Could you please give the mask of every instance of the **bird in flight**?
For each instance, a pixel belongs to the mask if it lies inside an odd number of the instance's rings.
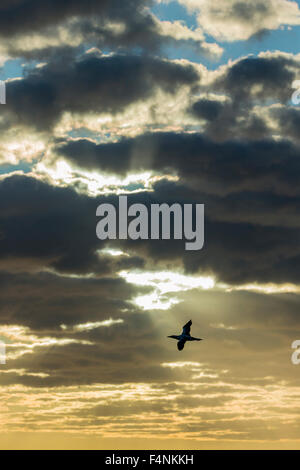
[[[190,329],[192,324],[192,320],[188,321],[183,327],[183,331],[182,331],[181,335],[172,335],[167,337],[172,338],[178,340],[177,347],[180,352],[184,347],[186,341],[200,341],[203,339],[192,337],[190,334]]]

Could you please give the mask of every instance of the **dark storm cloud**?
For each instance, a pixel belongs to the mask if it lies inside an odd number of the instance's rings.
[[[31,271],[45,267],[57,270],[64,273],[88,274],[92,272],[100,276],[110,276],[121,270],[133,268],[143,268],[144,260],[137,255],[114,258],[102,253],[97,254],[97,250],[104,248],[106,242],[100,242],[96,236],[96,209],[101,202],[107,202],[108,198],[103,197],[94,198],[77,194],[72,188],[58,188],[29,177],[15,175],[0,181],[0,192],[1,196],[0,209],[1,214],[0,219],[1,242],[0,247],[0,262],[7,270],[12,269]],[[111,197],[111,202],[116,203],[116,197]]]
[[[180,241],[167,241],[163,240],[152,242],[139,241],[126,243],[120,242],[129,249],[134,249],[144,257],[151,260],[150,266],[162,268],[167,265],[172,268],[184,266],[186,272],[213,275],[220,281],[235,285],[254,282],[263,283],[273,282],[278,283],[285,283],[290,282],[298,284],[300,280],[299,265],[300,255],[299,244],[300,240],[299,229],[289,229],[278,227],[265,227],[248,223],[217,222],[209,220],[209,204],[206,205],[205,244],[203,250],[192,252],[184,251],[184,244]],[[178,202],[178,197],[173,199],[173,202]],[[204,199],[196,202],[202,203]]]
[[[260,57],[251,57],[242,58],[231,65],[228,65],[207,89],[204,86],[203,91],[209,92],[224,93],[227,99],[220,101],[213,99],[202,98],[192,103],[188,109],[188,113],[199,119],[204,127],[205,134],[215,141],[224,141],[229,139],[242,140],[254,140],[270,138],[275,132],[263,114],[259,115],[259,106],[265,106],[275,103],[288,104],[292,95],[292,84],[299,71],[299,62],[291,57],[273,54]],[[278,118],[281,114],[283,118],[278,120],[279,127],[275,134],[293,138],[295,133],[296,113],[292,113],[286,124],[284,116],[290,113],[289,108],[283,107],[279,109],[271,109],[271,114]]]
[[[300,435],[295,412],[299,407],[299,398],[292,385],[299,386],[299,372],[290,363],[291,345],[298,330],[300,296],[296,294],[266,295],[241,291],[229,292],[219,284],[212,290],[193,289],[183,292],[171,275],[166,287],[174,281],[174,290],[162,297],[183,302],[162,311],[141,310],[132,300],[138,296],[156,292],[155,286],[130,284],[118,275],[122,269],[165,270],[211,275],[228,284],[259,283],[300,283],[299,182],[298,111],[285,108],[270,111],[270,115],[290,141],[271,140],[272,133],[261,109],[255,114],[255,105],[288,102],[292,93],[291,86],[299,67],[293,59],[272,56],[242,59],[206,77],[219,77],[208,87],[201,84],[196,66],[166,61],[149,56],[121,55],[129,47],[160,53],[162,44],[175,44],[176,40],[163,34],[158,23],[143,7],[151,3],[143,0],[44,0],[2,0],[0,7],[0,34],[8,52],[29,59],[47,60],[48,64],[32,70],[30,63],[22,80],[7,82],[7,105],[1,109],[11,129],[18,124],[48,132],[47,153],[43,162],[51,170],[51,155],[64,157],[77,167],[99,172],[102,178],[108,173],[124,175],[145,170],[180,176],[176,182],[165,179],[153,184],[150,191],[128,195],[129,203],[205,203],[205,248],[198,252],[186,252],[182,241],[130,241],[100,242],[96,236],[96,207],[103,202],[118,203],[117,195],[92,197],[75,191],[79,178],[63,187],[53,186],[40,179],[22,175],[6,176],[0,179],[0,334],[13,338],[7,345],[8,363],[1,366],[0,383],[7,409],[3,416],[3,429],[22,429],[73,431],[118,435],[179,436],[216,439],[265,439]],[[158,89],[164,92],[163,105],[185,84],[192,94],[182,100],[189,121],[198,119],[203,133],[167,133],[148,134],[104,144],[82,138],[78,140],[59,139],[50,132],[65,112],[86,114],[104,112],[113,115],[140,101],[146,104]],[[271,17],[275,11],[260,0],[253,5],[235,1],[229,15],[259,31],[262,17]],[[193,332],[206,340],[177,352],[176,343],[165,336],[176,332],[189,318],[193,318]],[[64,35],[74,36],[74,49],[66,44],[50,47],[61,25]],[[87,45],[114,49],[114,55],[87,54],[78,58]],[[22,38],[36,33],[32,51],[22,51]],[[196,97],[198,90],[223,95],[221,101]],[[165,116],[168,128],[179,128],[181,116]],[[108,248],[124,249],[123,255],[113,257],[101,249]],[[121,131],[113,125],[104,138],[113,138]],[[12,392],[4,387],[17,384],[33,388],[14,387]],[[76,130],[69,135],[92,135]],[[113,319],[111,326],[100,324],[107,319]],[[190,41],[201,50],[201,42]]]
[[[1,374],[0,381],[2,385],[16,383],[33,386],[54,386],[101,383],[150,382],[154,380],[167,380],[172,378],[172,371],[161,367],[161,361],[167,359],[167,350],[161,340],[161,334],[149,314],[132,311],[121,314],[125,322],[107,327],[101,327],[86,333],[80,333],[64,331],[56,331],[52,327],[51,338],[55,337],[57,341],[64,339],[73,339],[79,342],[71,344],[61,344],[53,342],[42,346],[33,340],[29,343],[34,346],[34,355],[26,354],[18,358],[10,360],[8,369],[14,369],[25,368],[28,372],[23,378],[13,373]],[[40,320],[40,328],[36,332],[41,343],[47,343],[48,332],[46,328],[42,329],[44,317],[41,313],[39,318],[33,310],[36,321]],[[112,300],[109,294],[105,293],[101,296],[99,292],[98,298],[99,312],[97,321],[108,319],[108,313],[101,309],[101,302],[102,296],[109,304]],[[86,299],[83,315],[85,314],[85,321],[91,320],[89,299]],[[72,315],[72,302],[64,305],[70,316]],[[50,377],[40,377],[30,376],[30,373],[38,373],[42,372]],[[26,315],[32,315],[29,310]],[[56,326],[59,330],[58,320]]]
[[[59,265],[61,269],[65,269],[74,272],[98,266],[93,253],[96,247],[94,221],[92,215],[94,211],[93,205],[88,199],[80,197],[71,189],[60,189],[43,183],[35,179],[19,176],[13,176],[0,182],[1,203],[1,222],[0,222],[2,237],[0,251],[0,258],[5,259],[23,257],[28,259],[37,258],[45,265]],[[105,262],[101,266],[106,273],[108,268]]]
[[[223,106],[221,102],[219,101],[209,100],[205,99],[201,99],[193,104],[191,111],[196,116],[204,119],[210,121],[214,120],[218,117],[222,110]]]
[[[227,194],[217,195],[210,192],[206,193],[199,185],[199,189],[190,187],[186,184],[178,182],[171,182],[162,180],[154,185],[155,194],[164,200],[172,200],[177,193],[179,201],[203,201],[209,208],[209,213],[210,219],[219,222],[242,223],[248,223],[267,227],[300,228],[300,222],[298,217],[300,206],[300,199],[299,195],[289,195],[279,194],[269,189],[262,189],[255,191],[241,189]]]
[[[2,271],[0,275],[0,325],[19,325],[30,328],[23,333],[21,338],[14,337],[7,346],[7,353],[24,351],[24,355],[14,358],[9,357],[7,368],[8,372],[0,375],[1,386],[17,383],[34,387],[93,384],[94,383],[122,383],[172,379],[172,371],[161,367],[160,362],[166,358],[166,351],[161,342],[161,333],[148,313],[142,312],[131,303],[131,299],[139,293],[147,293],[150,288],[133,286],[120,279],[107,278],[97,279],[93,278],[83,279],[64,277],[46,273],[29,274],[25,273],[12,274]],[[97,326],[98,323],[108,319],[124,321],[108,326]],[[76,329],[76,324],[97,323],[90,329]],[[13,370],[9,373],[9,369],[26,369],[27,373],[21,376]],[[41,373],[50,375],[48,377],[32,375]],[[26,333],[28,346],[33,349],[26,349]]]
[[[0,321],[1,325],[16,324],[28,327],[37,334],[50,334],[59,338],[68,337],[88,338],[97,336],[97,330],[89,332],[77,332],[72,330],[73,325],[101,321],[110,318],[116,319],[123,318],[125,309],[128,313],[134,313],[137,309],[128,301],[141,292],[146,293],[150,289],[146,287],[136,287],[119,278],[105,277],[100,279],[92,278],[80,278],[59,276],[43,272],[34,274],[26,273],[12,273],[1,271],[0,276],[1,293],[0,298]],[[63,331],[60,327],[63,323],[68,329]],[[104,335],[110,334],[104,326],[103,331]],[[118,324],[113,326],[118,329]]]
[[[164,370],[157,361],[151,355],[153,347],[157,347],[157,352],[162,352],[163,348],[159,349],[159,343],[153,336],[146,346],[143,340],[135,341],[133,334],[131,338],[135,343],[134,352],[130,351],[130,347],[122,347],[116,336],[112,341],[118,342],[117,349],[110,344],[96,345],[91,346],[77,344],[60,347],[53,346],[47,350],[43,348],[35,350],[35,359],[33,363],[32,358],[24,356],[18,360],[12,361],[15,367],[19,368],[24,367],[33,374],[42,372],[50,375],[47,377],[31,376],[29,372],[23,376],[13,373],[0,375],[0,386],[19,383],[25,385],[35,387],[48,387],[82,385],[101,383],[108,383],[119,384],[131,382],[142,382],[146,383],[154,380],[171,380],[175,376],[168,370]],[[135,359],[137,349],[140,345],[142,349],[138,360]]]
[[[0,264],[8,270],[21,270],[32,271],[46,267],[65,273],[87,274],[92,272],[100,276],[114,276],[116,272],[126,269],[143,268],[144,260],[137,255],[114,258],[102,253],[97,254],[97,250],[104,248],[106,242],[100,242],[96,236],[96,209],[101,202],[108,202],[108,198],[102,197],[94,198],[77,194],[72,188],[59,188],[30,177],[15,175],[0,181],[0,231],[1,235],[0,254]],[[109,198],[116,204],[116,196]]]
[[[7,269],[19,264],[19,269],[33,270],[37,268],[46,267],[69,273],[86,273],[93,272],[99,275],[113,275],[115,271],[131,268],[142,268],[143,260],[136,256],[119,259],[115,260],[104,255],[97,255],[96,250],[105,246],[97,239],[95,230],[96,226],[96,208],[103,198],[95,199],[78,195],[72,188],[59,188],[44,183],[36,179],[22,176],[13,176],[1,181],[0,186],[0,193],[3,198],[0,204],[0,225],[1,235],[0,260]]]
[[[0,8],[0,25],[1,35],[6,36],[11,36],[26,33],[39,32],[48,26],[55,25],[75,16],[82,16],[82,17],[99,15],[108,19],[120,20],[121,19],[129,21],[132,18],[137,18],[142,15],[141,9],[145,6],[151,4],[151,1],[139,0],[129,0],[125,2],[121,0],[89,0],[87,3],[80,0],[45,0],[41,2],[38,0],[2,0]]]
[[[141,202],[148,206],[152,203],[173,202],[205,203],[206,207],[206,247],[199,252],[185,252],[184,241],[117,241],[116,245],[121,244],[126,252],[135,253],[132,258],[113,261],[105,256],[98,256],[96,250],[104,246],[96,237],[95,231],[97,219],[95,215],[97,206],[103,201],[118,205],[118,198],[114,196],[94,198],[78,194],[69,188],[53,187],[32,178],[21,176],[14,176],[4,179],[0,185],[0,227],[2,236],[0,248],[0,262],[12,268],[18,263],[27,263],[27,269],[45,266],[62,272],[77,273],[95,273],[99,275],[110,275],[116,270],[143,266],[143,262],[171,262],[175,266],[183,263],[188,271],[212,272],[221,279],[231,283],[238,284],[249,281],[299,282],[299,224],[296,216],[299,211],[299,198],[296,184],[299,159],[294,148],[285,143],[257,143],[252,146],[230,144],[220,147],[196,135],[159,134],[153,144],[152,136],[146,136],[142,142],[146,149],[154,148],[159,149],[150,167],[158,170],[164,167],[178,170],[182,179],[181,184],[162,181],[154,185],[154,192],[130,195],[128,203]],[[216,197],[216,187],[221,195]]]
[[[299,132],[300,124],[300,109],[293,107],[281,107],[275,108],[270,110],[271,117],[275,120],[279,127],[281,133],[288,138],[299,143],[300,136]]]
[[[291,89],[292,83],[295,78],[300,66],[298,62],[291,58],[280,55],[271,55],[264,57],[247,57],[239,60],[225,70],[214,82],[213,88],[229,94],[236,106],[255,104],[255,100],[265,103],[271,101],[286,103],[291,99]]]
[[[231,101],[222,101],[201,99],[192,104],[188,111],[191,115],[202,121],[205,135],[215,141],[223,141],[231,139],[239,140],[243,139],[252,140],[264,139],[270,137],[272,132],[268,127],[263,118],[259,117],[252,112],[251,102],[249,107],[244,106],[240,107]]]
[[[300,62],[291,56],[273,53],[258,57],[252,56],[241,58],[232,64],[228,64],[217,76],[209,85],[201,84],[201,92],[221,94],[220,99],[203,96],[199,99],[191,98],[191,102],[187,109],[187,114],[199,119],[205,135],[215,141],[220,142],[228,140],[255,140],[271,138],[275,134],[279,136],[294,138],[292,118],[296,118],[296,113],[288,119],[290,126],[284,122],[284,116],[290,112],[290,108],[284,107],[290,102],[293,91],[292,84],[299,72]],[[279,123],[279,115],[283,115],[282,126],[274,131],[273,122],[267,119],[267,110]],[[267,109],[273,103],[282,103],[282,108]]]
[[[116,113],[122,111],[129,105],[138,101],[147,99],[158,88],[172,95],[180,86],[187,85],[192,86],[196,84],[199,78],[192,66],[186,66],[150,57],[117,55],[111,56],[86,55],[79,60],[73,61],[71,57],[68,61],[64,56],[41,68],[33,70],[23,79],[7,83],[7,105],[5,110],[14,121],[26,125],[33,125],[40,129],[46,129],[52,126],[66,111],[82,113],[95,112],[105,112]]]
[[[144,51],[160,53],[163,45],[176,46],[184,45],[193,48],[197,54],[211,55],[216,53],[201,39],[193,38],[176,38],[176,32],[165,33],[162,23],[153,15],[149,9],[153,4],[153,0],[131,0],[124,2],[124,0],[92,0],[86,3],[80,0],[56,1],[47,0],[43,2],[36,0],[16,0],[15,2],[1,3],[0,8],[0,33],[5,39],[5,46],[8,54],[13,57],[22,57],[34,59],[47,59],[57,47],[42,46],[47,40],[50,44],[60,38],[58,42],[62,47],[67,36],[74,37],[77,44],[87,44],[102,48],[107,47],[112,48],[116,51],[138,48]],[[23,45],[21,39],[34,34],[40,39],[33,42],[31,49]],[[64,33],[62,36],[59,27],[64,28]],[[66,42],[70,44],[70,38]]]
[[[27,354],[19,358],[11,359],[4,370],[13,369],[10,373],[1,374],[0,379],[2,385],[19,383],[35,387],[80,385],[98,383],[120,384],[129,383],[157,383],[157,387],[165,387],[165,392],[171,394],[178,393],[178,384],[166,383],[175,380],[182,383],[182,395],[173,403],[181,407],[186,395],[198,394],[197,383],[201,389],[201,396],[197,396],[199,406],[217,406],[219,399],[210,404],[210,395],[218,393],[222,405],[221,397],[241,392],[248,386],[250,380],[252,386],[273,385],[278,377],[299,383],[298,375],[290,377],[290,371],[287,363],[298,322],[299,295],[265,295],[247,292],[200,291],[196,289],[179,295],[185,302],[186,313],[193,312],[197,304],[198,314],[193,316],[193,328],[207,340],[202,343],[202,352],[205,356],[205,364],[195,364],[195,352],[190,348],[185,350],[185,356],[174,359],[173,343],[165,339],[167,332],[173,331],[174,324],[182,322],[182,305],[174,307],[171,312],[165,312],[155,316],[131,310],[124,312],[113,313],[113,318],[123,318],[123,323],[79,333],[72,331],[59,329],[61,318],[57,317],[50,329],[45,317],[51,314],[51,310],[47,310],[46,301],[41,304],[40,313],[27,311],[27,324],[31,324],[30,315],[34,316],[38,329],[35,324],[29,334],[37,334],[41,343],[50,335],[58,340],[65,338],[89,341],[93,344],[35,345],[34,354]],[[76,294],[78,284],[72,284],[72,280],[54,279],[41,292],[39,277],[22,277],[13,280],[18,289],[17,304],[23,298],[29,300],[26,290],[35,289],[41,298],[44,290],[49,301],[53,295],[54,300],[65,294],[67,298],[64,308],[71,319],[74,306],[71,301],[70,285]],[[117,293],[117,286],[112,284],[112,294],[101,287],[101,282],[87,281],[78,290],[87,289],[85,303],[80,320],[93,321],[97,316],[90,298],[97,298],[99,307],[98,320],[107,319],[107,310],[101,306],[102,298],[110,302]],[[190,366],[173,368],[161,365],[178,361],[193,361]],[[19,376],[14,371],[19,368],[26,369],[26,374]],[[223,384],[215,384],[216,374],[222,379]],[[126,287],[120,284],[122,291],[121,297],[126,295]],[[46,377],[32,376],[41,372],[50,376]],[[159,392],[152,391],[152,403]],[[195,375],[192,390],[190,382],[191,375]],[[247,363],[247,377],[242,373]],[[74,321],[80,319],[75,311]],[[99,407],[99,415],[106,409]],[[257,392],[252,389],[254,399]],[[203,355],[197,359],[203,362]],[[191,406],[195,402],[191,396]],[[53,288],[59,289],[57,295]],[[97,296],[97,284],[100,289]],[[206,372],[202,378],[201,371]],[[45,315],[42,307],[46,307]]]
[[[182,262],[188,271],[213,273],[220,279],[233,284],[256,281],[263,282],[299,282],[299,224],[297,215],[299,211],[298,177],[299,165],[298,149],[287,142],[265,142],[216,144],[198,135],[156,134],[113,144],[96,145],[84,141],[84,152],[79,154],[89,159],[89,146],[107,158],[106,163],[112,170],[117,171],[122,157],[130,170],[145,168],[144,163],[159,171],[165,168],[178,172],[182,179],[180,184],[163,181],[155,185],[154,192],[129,196],[129,202],[144,202],[148,207],[151,202],[183,202],[204,203],[206,207],[206,241],[204,250],[194,253],[185,252],[183,241],[126,241],[122,244],[126,251],[133,252],[141,257],[128,262],[141,267],[143,258],[152,263],[171,262],[179,267]],[[125,261],[113,265],[106,257],[100,258],[94,253],[100,245],[95,235],[96,218],[95,211],[98,204],[104,200],[117,204],[116,196],[93,198],[78,195],[70,189],[54,188],[29,178],[15,176],[4,180],[0,187],[2,240],[0,250],[1,259],[13,264],[16,259],[28,259],[34,268],[35,264],[51,267],[63,272],[87,273],[91,272],[106,275],[121,267]],[[132,166],[129,158],[134,143],[138,166]],[[113,151],[119,157],[114,162]],[[81,141],[71,143],[82,145]]]
[[[203,250],[196,252],[182,252],[179,245],[164,243],[159,248],[157,244],[149,244],[144,246],[149,252],[152,257],[158,260],[177,259],[182,259],[187,271],[197,271],[212,272],[219,278],[231,284],[241,284],[249,282],[276,282],[280,283],[291,282],[299,283],[300,273],[297,267],[300,254],[300,232],[297,217],[299,210],[299,198],[280,198],[268,191],[255,193],[238,191],[225,197],[216,197],[201,191],[192,191],[178,184],[162,181],[155,185],[155,196],[160,200],[165,201],[170,204],[176,201],[185,202],[204,203],[206,208],[205,245]]]
[[[213,194],[225,194],[245,190],[256,192],[271,191],[277,194],[294,195],[299,195],[298,180],[298,175],[300,168],[299,147],[287,141],[264,140],[252,141],[237,141],[215,142],[202,134],[174,133],[157,133],[144,135],[134,138],[125,138],[116,143],[97,144],[84,139],[73,141],[58,142],[56,151],[77,166],[91,170],[96,170],[124,174],[131,171],[135,172],[140,170],[149,169],[160,172],[169,171],[177,173],[181,178],[183,183],[192,188],[201,188],[201,191]]]

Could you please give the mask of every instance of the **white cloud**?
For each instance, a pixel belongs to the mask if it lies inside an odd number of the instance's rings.
[[[115,320],[111,318],[110,319],[102,321],[96,322],[89,322],[82,324],[75,325],[74,327],[69,328],[64,325],[60,325],[63,330],[71,329],[73,331],[78,331],[80,332],[89,331],[100,328],[105,327],[109,327],[116,324],[124,323],[124,319],[117,319]]]
[[[294,1],[286,0],[228,0],[216,3],[209,0],[176,0],[182,5],[191,13],[196,13],[199,26],[205,33],[210,35],[220,41],[228,41],[247,40],[252,36],[265,30],[276,30],[283,26],[291,26],[300,24],[300,12],[298,4]],[[172,0],[158,0],[158,3],[168,3]]]
[[[171,37],[177,41],[191,41],[195,42],[195,46],[198,45],[198,49],[199,53],[206,53],[211,56],[217,58],[221,56],[223,52],[223,48],[215,43],[207,43],[205,40],[205,36],[202,28],[191,29],[182,21],[159,21],[155,16],[153,18],[157,25],[158,30],[162,36],[166,36]]]

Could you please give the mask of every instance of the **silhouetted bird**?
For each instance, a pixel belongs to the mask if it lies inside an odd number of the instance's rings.
[[[190,336],[190,330],[192,323],[191,319],[190,321],[186,323],[183,327],[183,331],[182,331],[181,335],[172,335],[167,337],[172,338],[178,340],[177,346],[179,351],[181,351],[184,347],[186,341],[201,341],[202,339]]]

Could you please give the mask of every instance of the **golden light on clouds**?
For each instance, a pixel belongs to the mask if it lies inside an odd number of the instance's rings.
[[[150,309],[156,309],[167,310],[181,301],[172,294],[178,292],[182,292],[193,289],[211,289],[214,287],[215,283],[213,278],[204,276],[190,276],[170,271],[152,272],[130,272],[122,271],[119,275],[128,282],[136,285],[153,287],[154,291],[148,294],[137,297],[133,299],[134,303],[145,310]]]
[[[36,433],[37,439],[41,423],[45,432],[65,432],[65,438],[71,442],[79,436],[93,436],[99,439],[118,438],[126,431],[126,438],[163,439],[177,439],[179,434],[183,442],[187,439],[192,447],[199,448],[207,441],[221,446],[224,441],[242,441],[257,442],[257,426],[263,430],[269,429],[269,434],[274,436],[284,429],[286,438],[297,440],[297,416],[291,410],[291,405],[294,410],[300,407],[298,388],[290,386],[284,387],[274,384],[264,386],[238,385],[217,378],[218,374],[200,374],[191,381],[160,384],[130,383],[120,385],[107,384],[76,387],[37,388],[33,390],[25,386],[10,386],[2,387],[0,401],[6,403],[6,407],[1,414],[1,426],[4,431],[9,428],[11,432],[23,431]],[[185,364],[178,362],[163,367],[188,368],[192,374],[194,368],[200,365],[187,362]],[[21,375],[25,372],[20,370],[17,374]],[[188,390],[190,397],[185,396]]]
[[[80,331],[78,332],[88,331],[96,329],[103,327],[109,327],[116,324],[124,323],[123,319],[115,319],[110,318],[110,319],[98,322],[89,322],[81,324],[75,325],[73,327],[69,328],[65,325],[61,325],[62,330],[66,330],[70,329],[74,331]]]
[[[272,283],[261,284],[257,283],[251,284],[246,284],[238,286],[229,286],[225,287],[229,291],[234,290],[238,290],[253,291],[260,292],[265,294],[269,294],[292,293],[300,293],[300,286],[295,284],[287,283],[278,284]],[[224,287],[222,283],[219,287]]]
[[[293,86],[299,80],[300,58],[295,39],[300,31],[300,8],[294,0],[229,0],[212,4],[211,0],[102,1],[32,2],[18,0],[0,7],[1,112],[0,178],[0,448],[124,448],[269,448],[300,447],[300,387],[298,358],[300,293],[299,150],[300,91]],[[181,230],[172,230],[175,239],[147,240],[147,235],[126,238],[126,227],[111,239],[97,236],[98,208],[109,201],[117,208],[118,195],[126,195],[133,204],[204,205],[205,244],[192,251],[180,241]],[[190,319],[192,323],[191,334],[202,341],[188,342],[180,352],[171,334],[179,333]],[[175,209],[169,224],[180,226]],[[183,223],[184,235],[198,227]],[[122,229],[122,215],[110,225]]]
[[[79,169],[73,168],[71,164],[62,159],[59,159],[49,166],[44,161],[37,163],[35,170],[38,175],[47,179],[54,185],[64,187],[70,185],[74,185],[78,192],[91,196],[95,196],[103,194],[128,194],[128,186],[133,185],[131,193],[135,193],[143,191],[146,189],[151,190],[151,186],[159,179],[151,172],[131,173],[122,178],[111,174],[101,174],[97,172],[90,171],[90,172]],[[134,189],[140,187],[139,189]]]
[[[72,344],[92,345],[90,341],[71,338],[58,338],[45,336],[41,338],[31,333],[30,329],[27,327],[23,327],[15,325],[2,325],[0,328],[0,335],[6,339],[7,343],[6,347],[7,351],[7,361],[17,359],[27,354],[34,354],[36,348],[50,348],[53,346],[64,346]]]

